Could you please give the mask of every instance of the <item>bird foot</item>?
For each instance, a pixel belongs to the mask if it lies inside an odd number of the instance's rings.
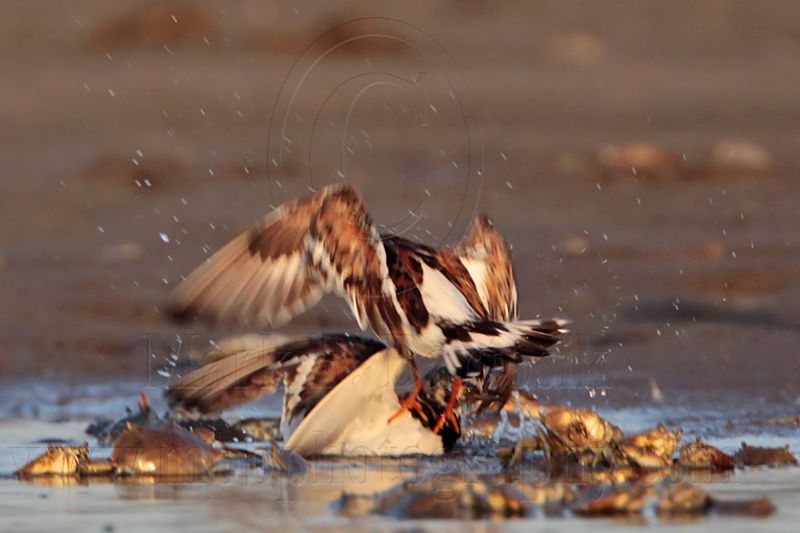
[[[424,385],[424,383],[420,376],[416,382],[413,390],[409,395],[404,398],[400,404],[400,408],[388,419],[388,423],[391,423],[406,411],[412,409],[418,413],[422,417],[425,422],[427,422],[429,418],[425,414],[419,401],[418,397]]]
[[[454,408],[463,384],[461,378],[455,378],[449,399],[444,411],[438,419],[436,424],[433,429],[433,433],[439,434],[445,423],[448,419],[453,425],[456,430],[460,432],[460,427],[456,416],[454,412]]]

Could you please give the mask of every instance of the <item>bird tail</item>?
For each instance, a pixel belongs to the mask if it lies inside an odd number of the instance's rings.
[[[370,356],[386,346],[377,341],[341,334],[323,334],[279,345],[244,351],[238,351],[195,370],[165,392],[165,396],[170,407],[204,413],[217,412],[258,398],[273,393],[283,380],[289,390],[287,394],[309,395],[311,390],[319,394],[323,394]]]
[[[280,363],[280,352],[273,347],[231,353],[196,370],[182,378],[180,382],[170,387],[164,394],[168,404],[172,408],[203,413],[217,412],[258,398],[273,393],[280,384],[283,367]]]
[[[541,357],[549,355],[549,349],[558,343],[561,335],[568,332],[568,321],[561,319],[523,320],[506,322],[480,321],[442,327],[446,339],[442,354],[446,366],[451,373],[463,376],[478,376],[485,367],[494,368],[502,365],[507,361],[522,362],[524,357]]]

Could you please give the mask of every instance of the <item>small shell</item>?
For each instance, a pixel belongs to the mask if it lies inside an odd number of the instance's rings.
[[[599,470],[589,470],[581,472],[579,476],[578,481],[583,484],[610,485],[622,485],[629,483],[638,482],[647,476],[647,472],[639,468],[625,465],[625,466]]]
[[[64,446],[51,446],[41,455],[31,461],[16,471],[15,475],[19,477],[25,477],[41,475],[52,475],[69,476],[79,474],[83,465],[89,462],[88,449],[88,444],[84,444],[78,447]]]
[[[622,436],[621,430],[601,417],[592,410],[580,408],[572,409],[561,406],[552,406],[546,408],[541,416],[541,421],[546,429],[546,440],[551,455],[557,457],[565,455],[575,457],[581,463],[595,460],[599,454],[612,448]]]
[[[644,507],[646,499],[649,493],[648,487],[638,484],[634,484],[614,490],[614,491],[593,499],[584,499],[572,508],[573,512],[582,516],[605,516],[625,514],[636,514],[640,513]]]
[[[735,455],[736,463],[745,466],[768,466],[772,467],[789,466],[794,466],[798,465],[798,461],[791,452],[788,445],[782,448],[778,447],[773,448],[767,447],[750,446],[742,441],[742,447]]]
[[[224,452],[216,449],[191,432],[176,425],[168,424],[154,429],[129,427],[115,442],[112,453],[112,461],[121,472],[131,474],[166,475],[197,475],[210,473],[211,469],[223,456]]]
[[[669,487],[659,498],[657,505],[657,513],[662,514],[699,514],[707,512],[711,505],[712,501],[709,495],[704,491],[688,483],[681,483]]]
[[[249,435],[255,440],[269,442],[282,440],[280,429],[280,418],[265,418],[259,419],[252,418],[248,419],[244,419],[234,424],[234,427]]]
[[[546,445],[542,439],[535,437],[521,438],[513,447],[506,447],[500,448],[495,452],[498,459],[505,468],[513,467],[522,457],[525,451],[538,451],[546,449]]]
[[[718,449],[705,443],[698,437],[696,441],[682,446],[679,453],[678,465],[686,468],[697,469],[726,470],[734,469],[734,457],[725,453]]]
[[[514,484],[518,491],[523,495],[534,505],[543,509],[550,514],[555,513],[559,513],[577,497],[576,492],[570,484],[566,483],[531,483],[522,481]]]
[[[89,460],[86,464],[82,465],[81,470],[82,475],[92,476],[97,475],[97,476],[110,475],[114,474],[116,470],[115,465],[110,461],[95,461]]]
[[[673,456],[681,439],[682,434],[680,430],[672,431],[659,424],[656,428],[626,438],[618,445],[624,456],[633,464],[643,468],[657,468],[671,465]]]
[[[722,500],[712,499],[712,510],[717,514],[728,516],[734,516],[767,517],[774,513],[775,507],[771,500],[765,497],[751,500]]]
[[[369,512],[407,519],[439,518],[444,519],[474,519],[519,517],[527,514],[528,502],[514,487],[501,483],[476,479],[465,480],[462,475],[440,476],[419,481],[401,484],[373,498],[374,503],[370,504],[368,497],[348,495],[343,496],[340,502],[340,512],[349,516],[359,515]]]

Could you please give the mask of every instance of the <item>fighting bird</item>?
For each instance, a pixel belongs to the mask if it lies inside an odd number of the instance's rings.
[[[177,318],[195,317],[277,327],[315,304],[325,292],[336,292],[347,301],[361,329],[369,328],[408,360],[415,380],[414,389],[392,418],[415,405],[424,383],[412,356],[441,358],[454,379],[453,393],[434,430],[438,432],[449,417],[463,377],[481,376],[489,369],[521,363],[525,357],[544,357],[565,330],[565,320],[517,320],[517,298],[508,245],[486,217],[478,217],[467,237],[456,245],[437,249],[399,236],[379,233],[357,189],[345,184],[327,187],[312,195],[281,205],[198,267],[174,292],[172,311]]]
[[[261,348],[231,353],[196,370],[171,387],[165,394],[170,406],[186,412],[212,413],[217,412],[272,393],[283,383],[284,393],[281,426],[286,448],[305,456],[325,454],[346,455],[402,455],[415,454],[438,455],[450,449],[460,436],[460,428],[455,417],[448,418],[439,432],[433,433],[433,426],[445,410],[452,383],[448,372],[432,371],[426,375],[427,387],[421,391],[414,409],[404,411],[393,424],[388,422],[390,415],[399,409],[401,397],[395,393],[395,384],[406,365],[406,359],[396,350],[376,340],[341,334],[324,334]]]

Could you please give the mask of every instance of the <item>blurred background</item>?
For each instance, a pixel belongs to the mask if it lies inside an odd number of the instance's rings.
[[[377,221],[393,230],[435,245],[459,240],[476,211],[486,211],[513,246],[522,316],[557,315],[572,318],[574,335],[561,354],[538,365],[528,379],[542,387],[574,386],[591,394],[619,390],[651,396],[697,390],[754,392],[753,398],[798,398],[800,305],[800,128],[800,19],[795,2],[697,1],[524,2],[432,1],[380,7],[366,1],[304,2],[138,0],[33,2],[5,0],[0,33],[0,377],[64,380],[144,379],[175,348],[177,335],[196,334],[199,347],[236,329],[171,323],[159,313],[171,289],[196,265],[276,204],[342,179],[360,187]],[[285,334],[354,330],[341,302],[332,298],[284,328]]]

